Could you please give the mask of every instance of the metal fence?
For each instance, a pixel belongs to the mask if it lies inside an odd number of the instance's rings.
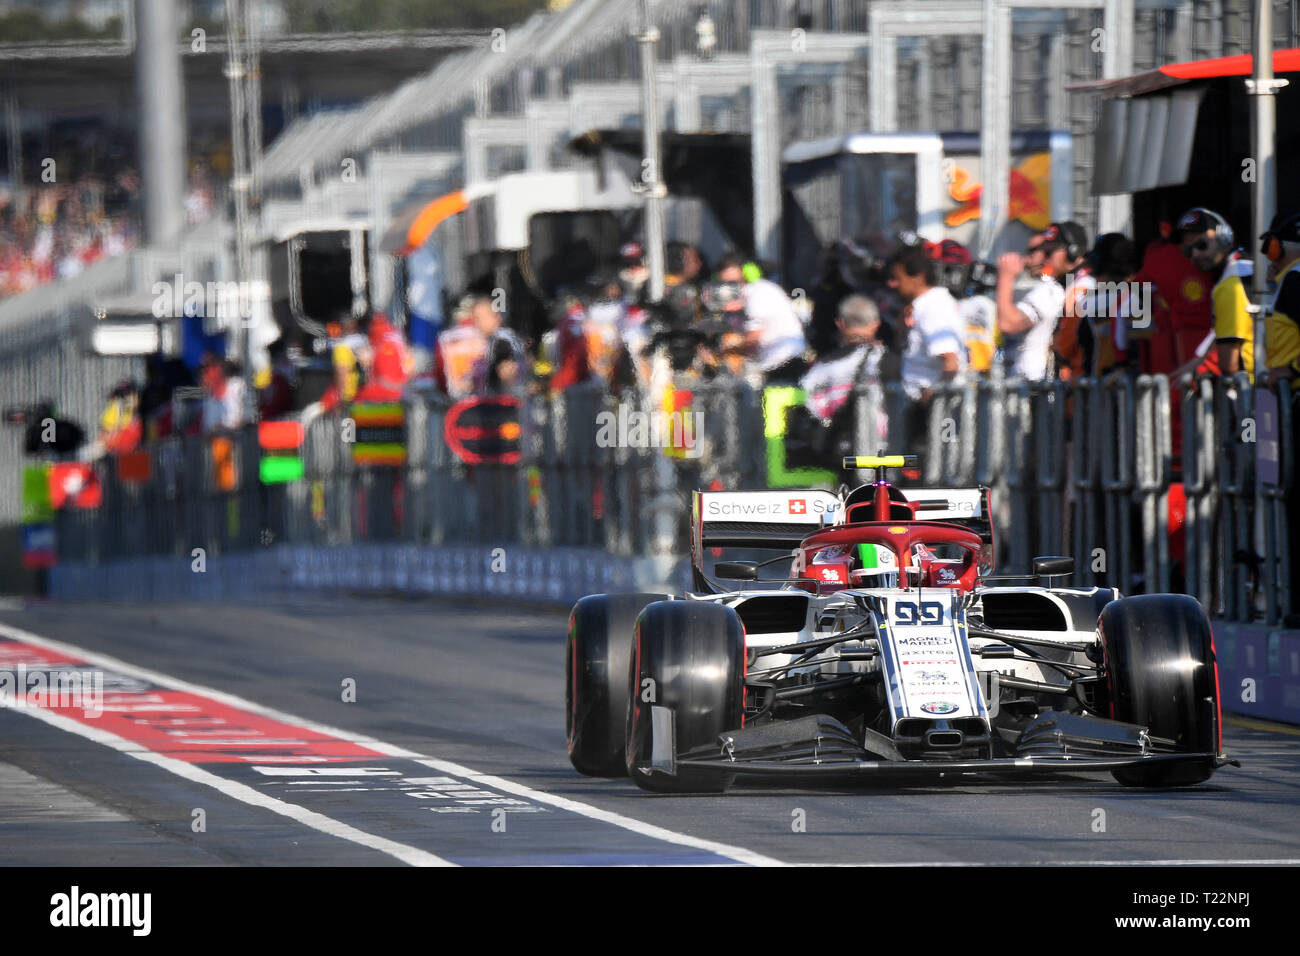
[[[621,416],[658,414],[657,406],[639,391],[616,398],[601,387],[585,385],[522,404],[521,460],[516,464],[468,464],[452,452],[443,434],[450,402],[442,395],[414,395],[405,399],[406,463],[399,467],[357,465],[353,456],[354,423],[344,415],[321,415],[306,423],[302,448],[303,480],[266,486],[259,481],[260,451],[256,426],[217,435],[173,437],[149,445],[150,467],[147,482],[122,481],[114,457],[97,463],[104,503],[94,511],[64,510],[58,515],[61,560],[96,563],[143,555],[190,556],[196,547],[209,556],[288,541],[327,548],[365,541],[399,541],[434,546],[450,544],[521,544],[540,547],[592,547],[623,555],[682,553],[686,543],[683,515],[689,508],[689,489],[696,486],[760,488],[763,480],[762,419],[758,393],[751,389],[709,386],[693,389],[691,408],[704,411],[690,457],[671,457],[656,443],[629,444],[602,440],[602,412],[616,424]]]
[[[74,421],[85,430],[89,440],[93,440],[99,413],[111,388],[123,379],[139,380],[142,376],[143,360],[122,356],[87,356],[84,332],[68,311],[47,317],[43,325],[24,341],[16,342],[0,333],[6,347],[0,347],[0,407],[6,410],[30,408],[41,402],[51,402],[58,417]],[[24,429],[20,427],[0,427],[0,525],[16,525],[20,516]]]
[[[1069,553],[1076,559],[1075,584],[1117,586],[1124,594],[1176,590],[1194,595],[1217,618],[1278,624],[1297,609],[1291,586],[1293,549],[1287,509],[1297,494],[1294,460],[1295,400],[1286,382],[1271,390],[1253,388],[1244,373],[1229,379],[1205,377],[1177,384],[1173,397],[1167,377],[1115,375],[1070,383],[983,382],[940,388],[930,402],[920,443],[926,455],[926,484],[948,486],[985,485],[993,489],[1000,566],[1011,573],[1027,572],[1034,554]],[[889,448],[907,447],[906,414],[890,414]],[[1175,452],[1171,407],[1181,409],[1181,449]],[[1265,394],[1275,410],[1268,418],[1257,414],[1256,402]],[[1266,459],[1276,464],[1264,478],[1257,471],[1257,462]]]
[[[1028,572],[1034,555],[1062,553],[1075,557],[1075,584],[1115,586],[1125,593],[1176,591],[1192,594],[1217,618],[1278,624],[1299,610],[1292,587],[1294,548],[1288,510],[1300,493],[1295,468],[1295,398],[1285,382],[1274,390],[1254,389],[1244,374],[1227,380],[1208,376],[1171,385],[1165,376],[1117,376],[1036,384],[1016,380],[971,382],[937,388],[924,409],[909,401],[899,385],[859,390],[856,411],[859,449],[922,452],[925,485],[951,487],[986,486],[992,488],[999,568],[1011,574]],[[1270,414],[1259,414],[1260,397],[1267,396]],[[1275,463],[1266,475],[1256,465],[1262,459]],[[1175,411],[1182,427],[1175,436]]]
[[[337,413],[308,421],[303,441],[304,478],[288,484],[262,485],[256,428],[218,436],[174,438],[150,446],[150,480],[135,484],[119,481],[112,458],[99,462],[104,504],[96,510],[60,512],[60,560],[93,565],[143,555],[196,558],[290,542],[327,550],[363,542],[400,542],[424,546],[468,545],[593,548],[619,556],[677,555],[685,552],[691,488],[762,489],[768,480],[762,394],[746,385],[716,383],[692,388],[688,411],[701,413],[694,449],[674,454],[665,441],[630,438],[613,423],[658,413],[662,402],[635,390],[616,397],[594,384],[524,401],[520,413],[520,460],[512,464],[466,464],[444,438],[451,403],[440,395],[411,395],[405,401],[406,463],[399,467],[358,466],[353,459],[351,420]],[[999,568],[1025,574],[1036,554],[1073,554],[1076,583],[1115,586],[1125,593],[1175,590],[1193,594],[1218,618],[1280,622],[1294,609],[1287,510],[1294,485],[1293,398],[1285,383],[1269,394],[1277,409],[1268,422],[1256,421],[1257,391],[1244,378],[1180,383],[1181,454],[1175,453],[1170,384],[1165,377],[1116,375],[1069,384],[984,380],[938,387],[924,404],[910,399],[899,385],[862,387],[854,397],[854,446],[863,453],[910,451],[920,453],[925,486],[992,488]],[[1261,447],[1276,458],[1276,473],[1257,481],[1256,456]]]

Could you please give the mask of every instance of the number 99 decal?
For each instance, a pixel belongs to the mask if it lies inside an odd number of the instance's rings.
[[[917,602],[904,602],[900,601],[893,605],[894,616],[897,623],[904,626],[925,625],[941,625],[944,620],[944,605],[940,602],[921,602],[918,606]]]

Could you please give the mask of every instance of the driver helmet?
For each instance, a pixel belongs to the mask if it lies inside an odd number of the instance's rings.
[[[899,579],[897,560],[893,551],[885,546],[862,542],[855,547],[855,566],[850,573],[850,581],[854,587],[883,588],[897,588]]]

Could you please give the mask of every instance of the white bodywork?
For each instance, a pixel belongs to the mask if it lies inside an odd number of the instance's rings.
[[[969,592],[933,587],[854,588],[823,594],[810,592],[801,585],[775,583],[711,595],[691,595],[689,599],[721,602],[736,609],[743,622],[750,601],[805,599],[805,614],[776,613],[774,617],[792,625],[787,629],[745,626],[748,648],[771,648],[821,639],[863,625],[872,615],[863,603],[879,608],[883,626],[857,640],[818,651],[807,664],[789,669],[790,677],[817,671],[826,677],[854,673],[881,673],[895,722],[911,717],[933,719],[997,716],[1001,676],[1064,687],[1071,682],[1063,671],[1022,654],[984,658],[979,652],[988,645],[1004,645],[996,638],[967,636],[967,618],[983,619],[983,601],[991,595],[1021,595],[1024,603],[1047,602],[1042,609],[1058,613],[1064,629],[987,628],[1008,636],[1034,639],[1034,654],[1064,664],[1091,664],[1080,647],[1098,642],[1092,621],[1086,630],[1075,630],[1071,608],[1051,590],[1039,587],[979,587]],[[854,519],[862,502],[847,505],[839,496],[821,490],[698,492],[694,495],[692,554],[702,555],[707,531],[738,522],[788,531],[805,527],[810,532]],[[983,517],[986,500],[982,489],[915,489],[908,499],[923,503],[917,521],[951,521]],[[765,655],[756,666],[764,671],[790,664],[798,655]],[[843,654],[867,650],[877,652],[873,660],[843,660]],[[802,550],[794,549],[795,570],[801,570]],[[1095,590],[1071,592],[1088,596],[1100,593]]]
[[[951,718],[997,715],[997,678],[1003,675],[1065,687],[1069,682],[1061,670],[1026,659],[983,659],[978,652],[987,645],[999,645],[999,640],[965,635],[965,618],[980,611],[983,597],[988,594],[1021,594],[1056,605],[1068,626],[1073,620],[1063,600],[1046,589],[1034,587],[986,588],[968,595],[936,588],[853,589],[820,596],[789,585],[776,588],[749,589],[692,598],[730,605],[743,615],[742,604],[765,599],[803,597],[808,607],[799,629],[746,634],[747,648],[766,648],[811,641],[850,629],[864,622],[868,616],[858,602],[859,595],[884,599],[889,621],[888,631],[817,652],[814,664],[790,669],[790,675],[816,671],[827,677],[852,673],[887,673],[891,700],[903,706],[893,717]],[[1031,630],[1003,628],[998,633],[1060,644],[1059,650],[1036,644],[1034,650],[1046,658],[1064,663],[1090,664],[1076,645],[1096,643],[1095,630]],[[766,669],[791,663],[796,654],[764,656],[759,666]],[[873,649],[879,653],[873,661],[845,661],[840,653]],[[927,704],[950,700],[957,707],[924,709]],[[923,614],[909,610],[926,606]]]

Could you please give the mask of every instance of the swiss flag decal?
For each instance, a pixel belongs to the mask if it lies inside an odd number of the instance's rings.
[[[790,499],[788,502],[788,510],[791,515],[802,515],[807,513],[806,504],[804,499]]]

